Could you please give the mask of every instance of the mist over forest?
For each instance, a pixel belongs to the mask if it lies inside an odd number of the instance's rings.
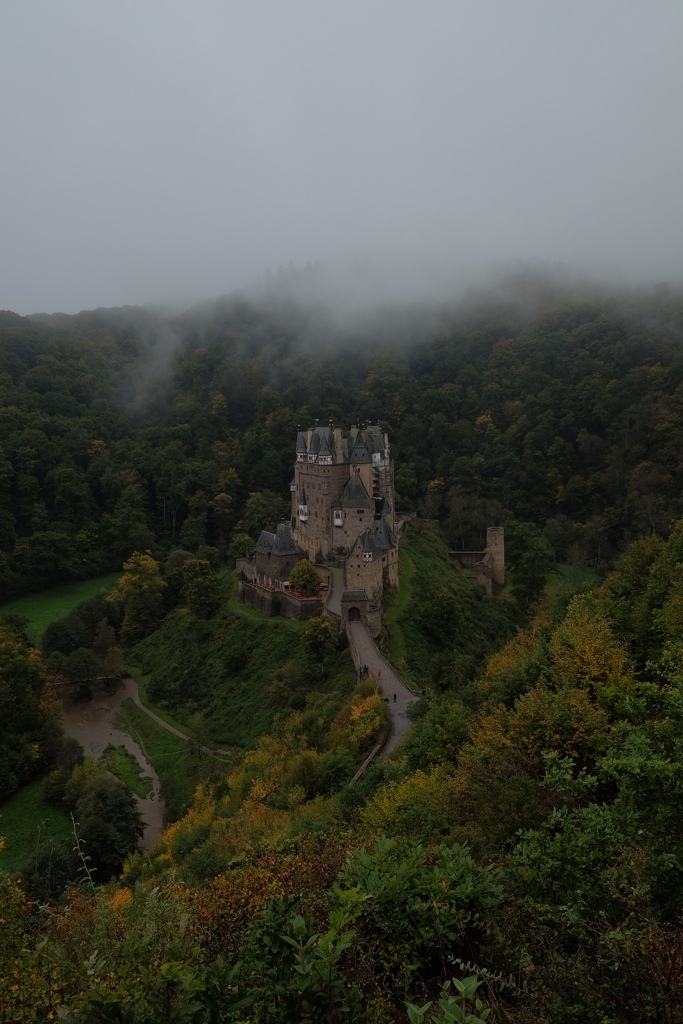
[[[172,1009],[182,1020],[293,1024],[321,1019],[352,1024],[447,1024],[462,1001],[483,1020],[567,1024],[579,1011],[592,1024],[679,1023],[683,994],[680,869],[681,571],[683,555],[683,291],[670,283],[619,289],[531,269],[442,301],[335,305],[315,269],[289,269],[268,283],[183,309],[128,306],[62,314],[0,313],[0,687],[1,872],[0,1010],[36,1024],[59,1011],[87,1024],[106,1006],[107,1019],[162,1022]],[[345,638],[328,615],[301,622],[266,617],[239,600],[236,562],[289,515],[296,432],[315,425],[378,423],[389,434],[396,511],[408,519],[399,539],[399,590],[385,593],[379,644],[412,693],[409,731],[391,754],[372,758],[387,740],[390,711],[374,677],[358,679]],[[144,744],[163,830],[139,852],[149,782],[121,744],[90,754],[62,726],[63,710],[96,702],[119,707],[116,729]],[[489,594],[458,564],[457,551],[482,551],[490,525],[505,527],[505,581]],[[51,588],[68,582],[84,595],[63,614]],[[36,641],[30,609],[56,604]]]
[[[29,0],[5,9],[0,42],[0,86],[8,101],[0,211],[0,306],[25,314],[153,303],[181,308],[226,292],[257,287],[291,265],[330,268],[323,289],[336,305],[442,300],[522,266],[562,266],[575,276],[601,279],[612,286],[682,280],[680,187],[683,151],[677,130],[682,75],[678,49],[683,14],[676,0],[657,0],[647,7],[622,0],[605,0],[592,6],[489,0],[471,7],[435,0],[424,10],[383,0],[321,8],[304,0],[226,6],[209,0],[95,7],[84,0]]]
[[[290,482],[293,437],[299,424],[379,421],[389,432],[395,457],[398,508],[441,520],[454,547],[480,540],[486,515],[532,522],[549,538],[556,557],[601,565],[637,536],[660,532],[683,511],[680,502],[681,469],[675,440],[680,385],[681,291],[668,285],[618,290],[528,271],[446,303],[398,304],[352,309],[302,301],[299,291],[310,292],[310,271],[290,271],[261,294],[238,293],[177,312],[135,307],[24,317],[2,314],[3,420],[3,583],[5,597],[53,580],[113,569],[137,547],[177,544],[184,528],[225,553],[250,495],[264,489],[284,499]],[[231,505],[220,526],[213,506],[221,493]]]
[[[683,1024],[683,253],[681,0],[549,4],[544,0],[285,2],[6,0],[0,13],[0,92],[3,97],[0,241],[0,1021],[160,1024]]]

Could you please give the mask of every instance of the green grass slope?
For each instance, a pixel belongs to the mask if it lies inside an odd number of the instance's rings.
[[[171,713],[181,722],[189,724],[196,712],[203,714],[207,744],[234,750],[253,746],[259,736],[269,731],[278,712],[304,707],[306,693],[311,690],[350,693],[357,678],[348,651],[342,651],[327,660],[322,668],[308,661],[302,638],[305,624],[277,617],[267,618],[236,600],[236,584],[229,578],[226,598],[216,615],[209,621],[201,621],[182,608],[172,614],[156,632],[132,650],[131,659],[145,676],[147,698],[156,706]]]
[[[100,593],[106,593],[114,587],[120,577],[120,573],[116,572],[82,581],[70,583],[35,594],[25,596],[0,605],[0,617],[11,614],[20,616],[28,620],[27,632],[33,643],[39,643],[47,626],[54,622],[67,616],[76,606]]]
[[[68,815],[58,808],[46,802],[43,793],[42,780],[37,780],[24,787],[0,808],[0,834],[6,843],[0,853],[0,873],[12,873],[23,868],[39,844],[45,844],[49,839],[58,842],[72,833],[72,824]]]
[[[449,557],[446,545],[438,529],[410,522],[404,530],[399,555],[400,589],[388,599],[383,618],[389,657],[410,683],[419,688],[433,686],[440,690],[463,684],[472,678],[488,654],[508,638],[514,627],[509,604],[487,596],[483,588],[478,584]]]

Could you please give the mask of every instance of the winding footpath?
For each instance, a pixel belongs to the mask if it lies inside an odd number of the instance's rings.
[[[102,694],[89,699],[67,697],[63,699],[63,725],[65,734],[78,740],[87,751],[100,759],[108,745],[122,746],[135,758],[144,775],[152,780],[152,792],[147,798],[135,797],[146,827],[139,848],[146,850],[154,846],[163,828],[164,802],[160,794],[159,778],[140,743],[117,725],[119,711],[123,702],[129,698],[155,723],[181,740],[190,741],[191,737],[165,721],[141,702],[137,681],[127,676],[114,694]],[[393,750],[412,726],[407,714],[408,706],[418,698],[406,685],[393,667],[381,653],[364,624],[359,621],[346,624],[353,661],[359,674],[362,666],[377,680],[388,706],[389,733],[381,752],[386,754]],[[333,568],[330,575],[330,588],[325,602],[326,610],[337,618],[341,617],[341,594],[344,588],[344,573],[342,568]],[[204,754],[221,760],[230,754],[226,751],[214,750],[201,746]]]
[[[406,685],[391,664],[381,653],[364,624],[358,621],[347,623],[347,630],[352,656],[356,669],[360,673],[361,666],[366,666],[368,671],[377,681],[380,686],[388,707],[390,728],[387,740],[382,749],[382,753],[388,753],[395,748],[412,725],[407,715],[408,706],[419,698]],[[342,567],[330,569],[330,588],[325,602],[327,612],[341,619],[341,595],[344,589],[344,571]]]
[[[388,707],[390,728],[389,735],[382,752],[386,754],[393,750],[412,726],[407,714],[408,706],[419,698],[406,685],[393,667],[380,652],[364,624],[360,621],[347,623],[347,628],[353,660],[358,671],[363,664],[380,686]]]

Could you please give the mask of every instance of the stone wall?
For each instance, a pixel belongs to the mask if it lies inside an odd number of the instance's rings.
[[[493,561],[492,556],[487,551],[482,559],[476,565],[476,581],[485,588],[488,596],[492,597]]]
[[[503,585],[505,581],[505,564],[504,527],[488,527],[487,532],[487,548],[483,551],[476,552],[470,551],[450,551],[449,554],[457,559],[462,566],[476,569],[476,580],[485,587],[489,596],[491,596],[494,582],[499,585]]]
[[[382,557],[383,569],[386,569],[389,586],[396,591],[399,587],[399,574],[398,551],[398,547],[394,547],[385,552]]]
[[[250,583],[240,581],[238,588],[238,595],[241,600],[262,614],[270,617],[279,614],[282,591],[270,591]]]
[[[286,592],[282,592],[280,602],[280,615],[286,618],[301,621],[317,616],[322,615],[324,610],[323,601],[319,599],[308,599],[302,600],[297,598],[291,594]]]
[[[333,527],[334,532],[333,537],[334,548],[343,547],[346,552],[350,551],[359,535],[364,532],[366,528],[371,528],[375,527],[374,508],[366,509],[342,509],[342,526]]]
[[[374,602],[380,598],[383,586],[383,568],[381,555],[368,562],[364,561],[362,546],[359,540],[347,558],[345,570],[345,589],[350,590],[365,590],[370,600]]]
[[[278,555],[270,552],[256,552],[255,559],[256,577],[262,581],[272,581],[271,585],[287,579],[291,570],[300,559],[299,554]]]
[[[238,576],[241,574],[251,581],[255,580],[256,572],[256,568],[254,562],[247,558],[241,558],[236,560],[236,569]]]
[[[239,598],[247,604],[265,616],[271,617],[278,615],[298,621],[302,621],[322,614],[324,610],[323,602],[319,599],[300,599],[285,591],[277,590],[268,590],[255,584],[240,581],[238,590]]]
[[[296,544],[303,550],[311,561],[315,561],[319,551],[324,558],[329,555],[334,544],[330,505],[340,494],[349,477],[349,464],[323,466],[313,463],[297,463],[295,469],[296,488],[292,493],[292,517],[295,521],[293,536]],[[302,523],[298,517],[298,503],[302,487],[305,491],[308,511],[308,522]]]
[[[478,562],[484,557],[484,551],[453,551],[449,553],[464,567],[475,567]]]
[[[352,601],[350,602],[342,601],[341,606],[341,616],[340,631],[346,634],[349,617],[349,613],[353,609],[357,610],[360,614],[361,621],[365,624],[371,636],[375,639],[380,636],[381,630],[381,609],[379,605],[373,606],[368,600],[363,601]]]

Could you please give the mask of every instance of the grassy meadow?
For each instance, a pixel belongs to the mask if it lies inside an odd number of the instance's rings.
[[[57,841],[64,839],[72,833],[72,823],[69,816],[62,810],[46,802],[43,793],[42,780],[37,780],[25,786],[0,808],[0,834],[4,839],[4,848],[0,850],[0,874],[19,871],[32,855],[37,845],[51,839]]]
[[[105,750],[101,760],[108,769],[112,773],[139,797],[143,799],[151,793],[153,788],[152,780],[147,776],[143,776],[142,771],[134,756],[127,751],[124,746],[115,746],[109,745]]]
[[[43,633],[49,624],[66,616],[79,604],[100,593],[108,592],[116,585],[121,574],[116,572],[82,581],[70,583],[34,594],[25,596],[0,605],[0,616],[12,614],[26,619],[28,623],[26,629],[31,640],[36,644],[40,642]]]

